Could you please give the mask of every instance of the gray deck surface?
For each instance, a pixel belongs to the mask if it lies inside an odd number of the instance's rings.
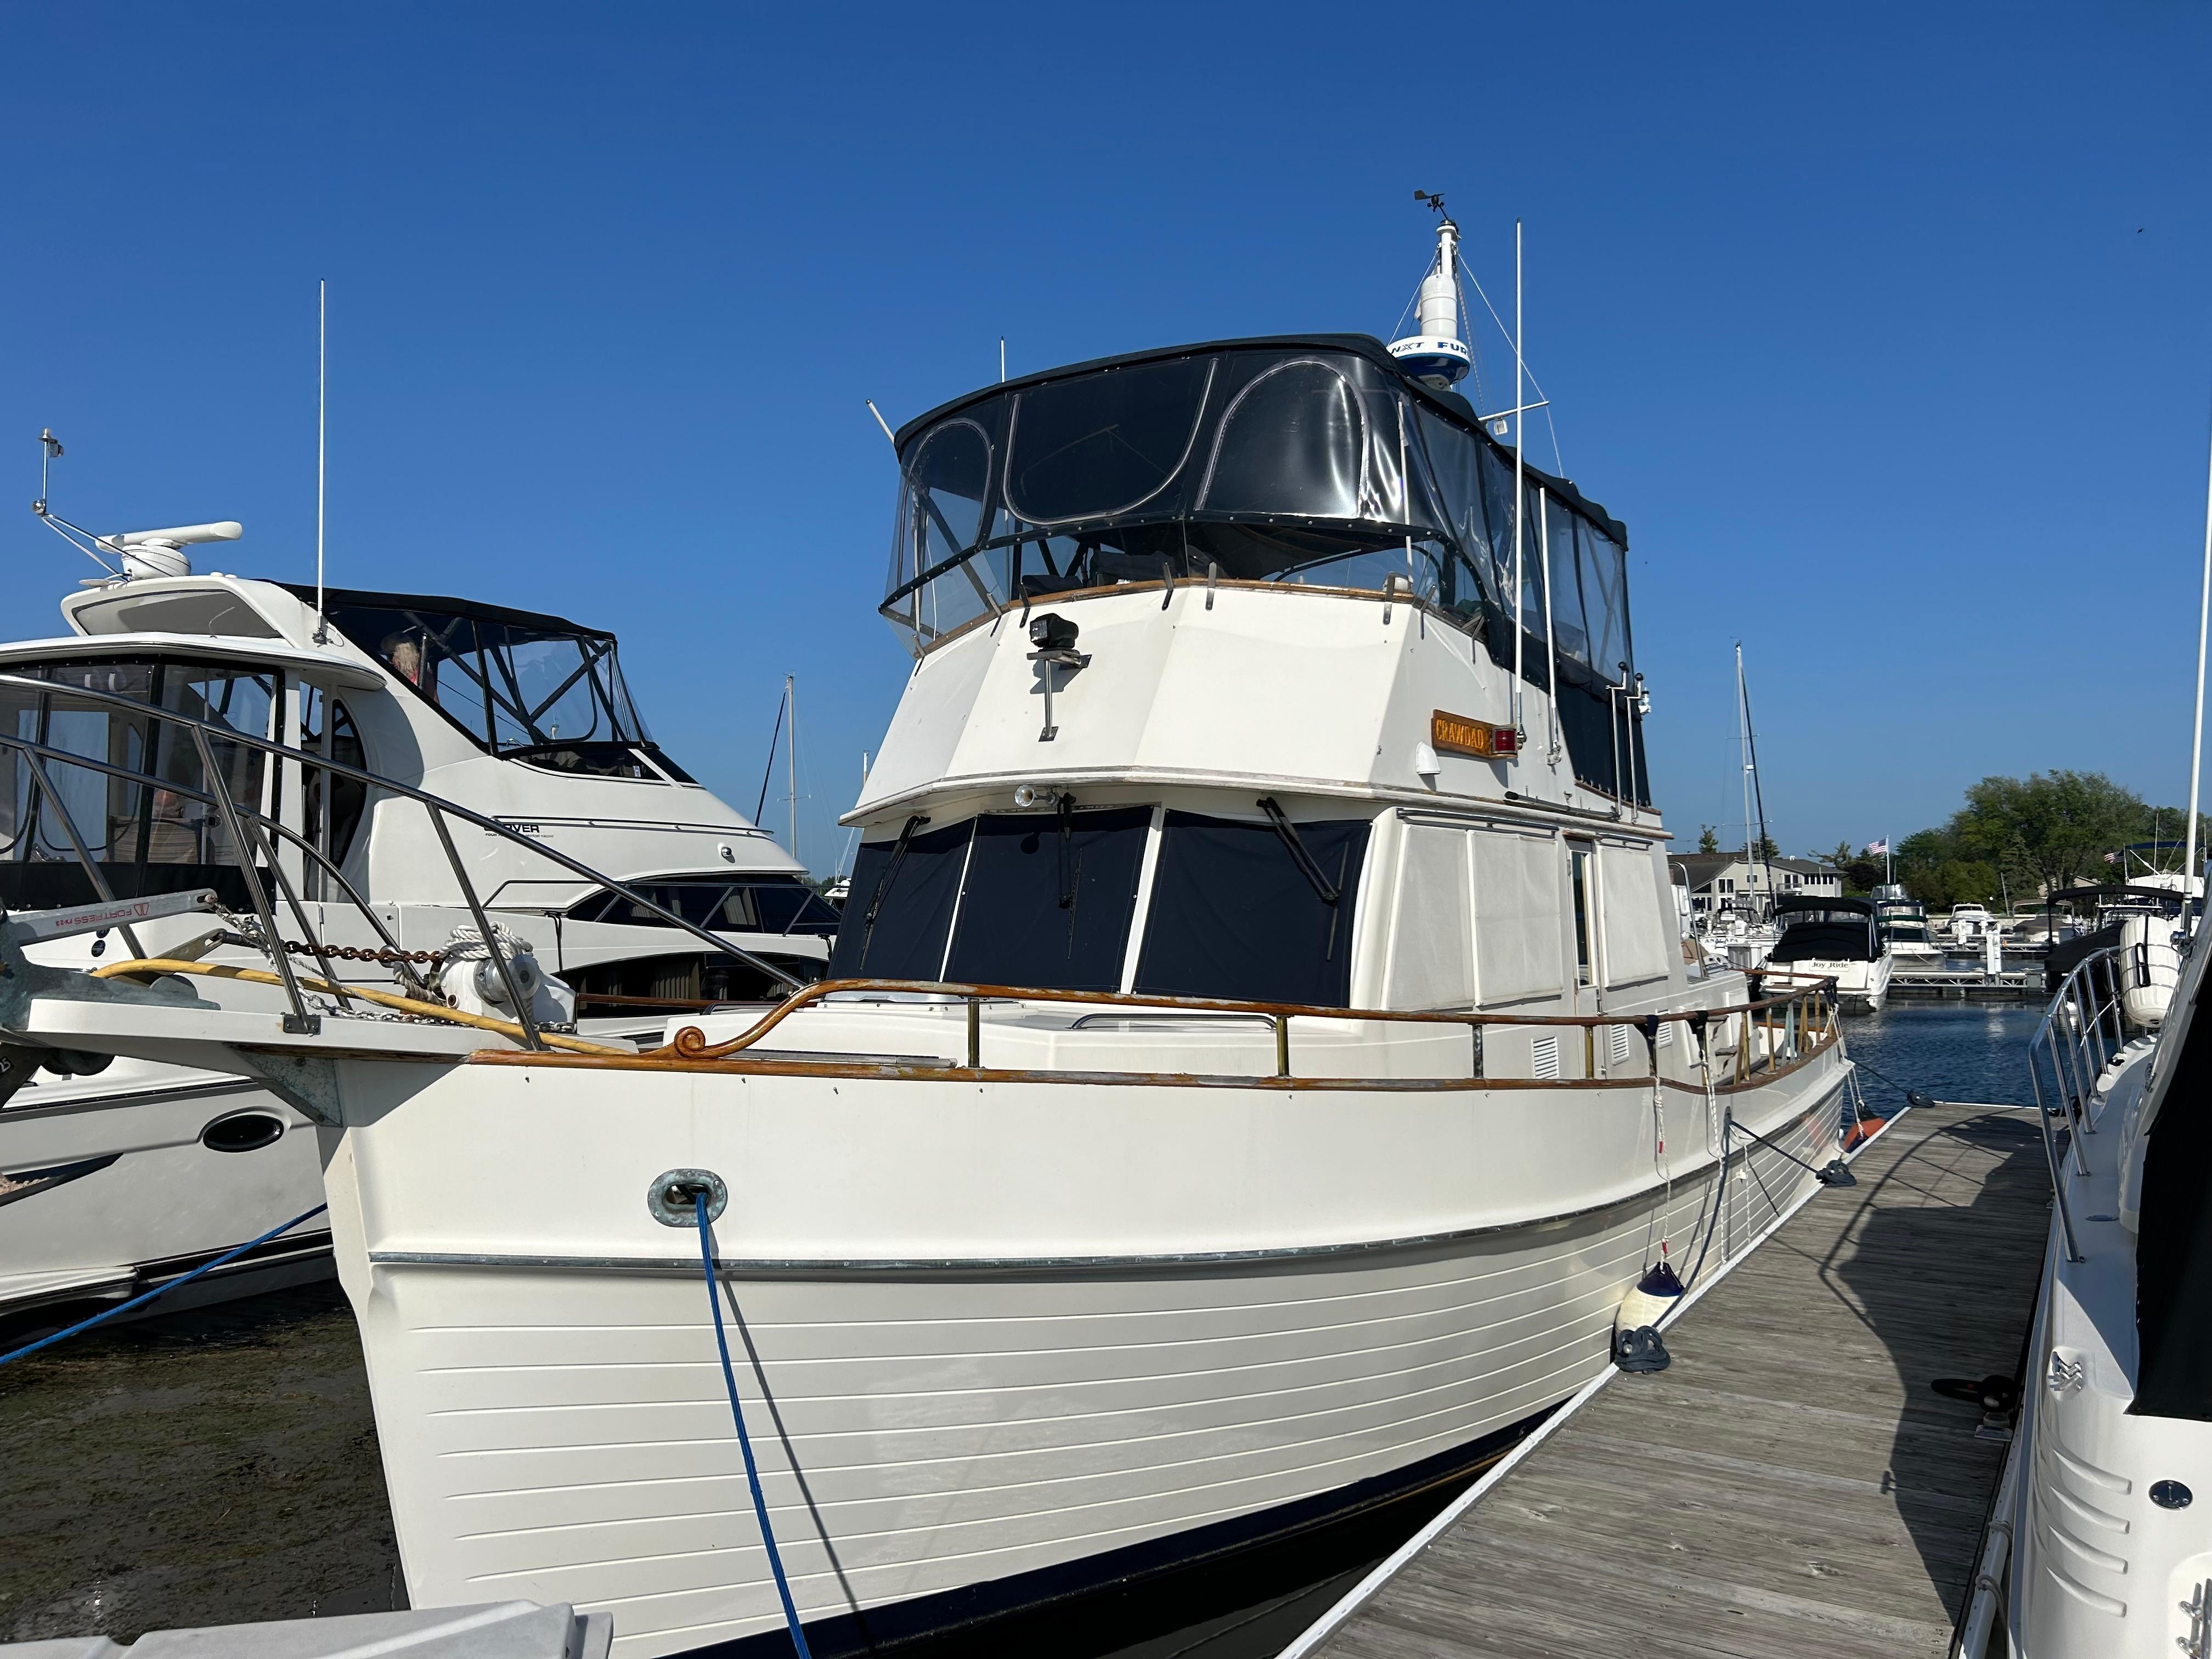
[[[2032,1114],[1941,1105],[1905,1114],[1854,1164],[1859,1186],[1822,1192],[1668,1331],[1673,1367],[1661,1375],[1619,1376],[1389,1582],[1318,1650],[1336,1659],[1461,1659],[1461,1656],[1729,1656],[1732,1659],[1942,1659],[1969,1589],[1973,1558],[2006,1446],[1974,1437],[1978,1409],[1933,1394],[1931,1379],[2014,1371],[2032,1312],[2050,1209],[2045,1160]]]

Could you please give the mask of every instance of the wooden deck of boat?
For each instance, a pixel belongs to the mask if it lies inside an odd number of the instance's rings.
[[[1978,1410],[1931,1392],[1933,1378],[2014,1371],[2032,1314],[2050,1208],[2044,1153],[2030,1113],[1941,1105],[1905,1114],[1856,1160],[1856,1187],[1825,1190],[1680,1319],[1667,1338],[1674,1363],[1664,1374],[1617,1376],[1310,1651],[1339,1659],[1464,1659],[1558,1655],[1729,1656],[1730,1659],[1943,1659],[1969,1593],[1981,1529],[2007,1448],[1974,1435]]]

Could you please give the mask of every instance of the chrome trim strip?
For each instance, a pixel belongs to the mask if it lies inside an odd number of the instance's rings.
[[[223,1077],[197,1083],[76,1097],[49,1105],[28,1103],[0,1107],[0,1126],[15,1121],[58,1117],[94,1111],[126,1109],[217,1094],[268,1094],[268,1087],[261,1079],[240,1077]]]

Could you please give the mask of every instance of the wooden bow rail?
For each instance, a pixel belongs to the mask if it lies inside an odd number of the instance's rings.
[[[1832,978],[1778,975],[1753,976],[1753,1000],[1715,1008],[1627,1015],[1547,1015],[1351,1008],[1196,997],[877,979],[827,980],[803,987],[741,1034],[723,1042],[709,1042],[698,1027],[680,1027],[666,1046],[629,1060],[562,1060],[557,1063],[692,1067],[732,1063],[755,1070],[944,1076],[945,1066],[814,1062],[789,1051],[753,1060],[746,1052],[793,1014],[834,997],[874,994],[962,1003],[965,1012],[965,1071],[973,1074],[1036,1080],[1195,1081],[1179,1073],[1000,1072],[983,1065],[981,1008],[986,1002],[1055,1003],[1165,1014],[1240,1016],[1267,1020],[1273,1030],[1276,1067],[1272,1078],[1208,1079],[1279,1086],[1294,1080],[1303,1086],[1416,1088],[1504,1085],[1517,1087],[1647,1086],[1655,1079],[1679,1088],[1691,1085],[1658,1075],[1659,1032],[1668,1024],[1686,1027],[1698,1061],[1727,1054],[1727,1071],[1714,1082],[1721,1089],[1746,1087],[1793,1069],[1836,1042],[1838,1035]],[[1291,1067],[1291,1024],[1298,1019],[1456,1026],[1470,1030],[1473,1065],[1468,1079],[1295,1078]],[[1495,1028],[1550,1028],[1582,1032],[1583,1076],[1553,1079],[1501,1078],[1486,1073],[1483,1035]],[[1633,1075],[1600,1075],[1596,1033],[1613,1027],[1631,1030],[1642,1038],[1645,1067]],[[541,1058],[489,1052],[476,1057],[485,1063],[509,1063]],[[1759,995],[1762,977],[1790,981],[1780,995]]]

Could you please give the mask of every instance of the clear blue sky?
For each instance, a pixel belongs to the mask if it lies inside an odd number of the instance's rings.
[[[56,507],[99,530],[236,516],[248,538],[211,562],[254,574],[313,576],[314,281],[331,280],[331,556],[333,583],[471,593],[614,628],[657,736],[750,811],[783,674],[801,683],[802,852],[825,868],[845,840],[830,828],[896,703],[908,659],[874,612],[888,552],[895,471],[864,396],[896,421],[995,376],[1001,333],[1015,372],[1155,343],[1307,329],[1389,331],[1427,254],[1414,187],[1445,191],[1492,295],[1510,297],[1512,219],[1527,221],[1530,362],[1553,399],[1565,471],[1631,526],[1638,658],[1652,684],[1651,775],[1677,836],[1737,823],[1730,645],[1747,642],[1771,824],[1791,851],[1937,822],[1984,773],[2096,768],[2161,801],[2184,796],[2212,357],[2207,142],[2212,107],[2212,9],[2198,5],[945,8],[53,6],[0,8],[0,525],[13,637],[56,631],[53,602],[88,568],[29,516],[40,426],[65,440]]]

